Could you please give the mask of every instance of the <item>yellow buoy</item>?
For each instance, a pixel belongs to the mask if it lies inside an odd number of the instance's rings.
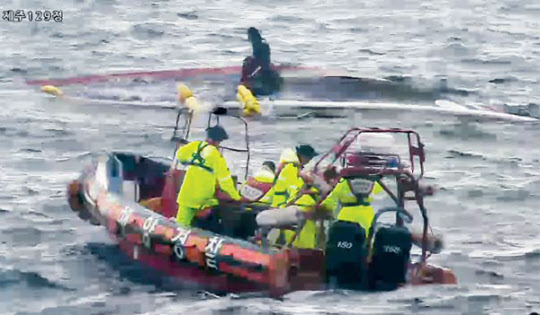
[[[237,100],[241,103],[243,111],[243,116],[250,116],[261,113],[260,105],[256,97],[252,94],[250,90],[243,85],[238,85]]]
[[[197,111],[198,110],[200,106],[198,101],[195,97],[191,96],[185,100],[185,106],[191,110],[193,111]]]
[[[184,84],[180,83],[179,85],[178,83],[178,94],[179,100],[181,103],[185,103],[188,98],[193,97],[193,93],[189,87],[188,87]]]
[[[46,85],[41,87],[41,91],[54,96],[62,96],[63,94],[63,92],[58,88],[54,86],[50,85]]]
[[[193,95],[193,93],[191,89],[186,85],[182,83],[178,83],[178,98],[180,103],[189,109],[193,111],[197,111],[200,110],[200,106],[199,102]]]

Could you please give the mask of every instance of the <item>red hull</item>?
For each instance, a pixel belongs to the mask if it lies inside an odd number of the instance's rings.
[[[187,286],[194,286],[219,292],[246,292],[263,291],[264,288],[254,283],[251,283],[238,278],[231,277],[225,274],[212,274],[205,270],[193,265],[180,265],[174,261],[161,255],[157,255],[148,251],[143,247],[134,246],[131,242],[125,240],[121,240],[114,236],[110,236],[119,243],[121,250],[129,257],[140,262],[149,267],[157,271],[173,277],[180,283]]]
[[[241,66],[229,66],[231,67],[207,68],[193,68],[174,70],[150,71],[132,72],[98,75],[94,75],[83,77],[79,77],[60,79],[26,80],[27,85],[50,85],[61,86],[73,84],[86,84],[124,78],[142,78],[165,79],[186,79],[204,76],[238,76],[238,81],[240,78]],[[318,68],[310,67],[277,66],[276,69],[280,71],[295,70],[313,70],[315,71],[319,70]]]

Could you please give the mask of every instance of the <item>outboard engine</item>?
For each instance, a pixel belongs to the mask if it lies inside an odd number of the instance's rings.
[[[332,224],[329,230],[326,246],[325,262],[326,268],[326,280],[332,285],[337,285],[338,287],[354,289],[362,287],[365,277],[365,262],[367,254],[366,245],[366,233],[365,229],[356,223],[338,220]]]
[[[412,245],[412,235],[408,228],[404,226],[391,225],[389,226],[382,226],[378,228],[374,236],[374,240],[372,246],[372,257],[369,269],[369,285],[370,289],[392,290],[401,284],[406,282],[406,277],[410,256],[410,252]]]

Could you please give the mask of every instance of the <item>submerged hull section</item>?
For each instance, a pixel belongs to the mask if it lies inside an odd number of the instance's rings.
[[[400,113],[435,113],[441,115],[469,118],[473,120],[482,121],[497,120],[515,122],[531,122],[538,121],[536,118],[530,117],[519,116],[480,107],[468,107],[450,102],[436,102],[430,105],[422,104],[410,104],[379,102],[347,101],[314,101],[292,100],[262,100],[260,103],[262,108],[266,111],[276,116],[294,116],[311,115],[317,117],[348,117],[352,113],[357,112],[371,114],[379,113],[386,115],[390,112],[395,114]],[[236,102],[231,101],[223,104],[225,108],[240,113],[240,105]]]

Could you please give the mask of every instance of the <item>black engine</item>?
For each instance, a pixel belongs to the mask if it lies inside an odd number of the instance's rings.
[[[340,288],[355,289],[384,290],[393,290],[401,284],[406,282],[406,278],[412,244],[412,236],[407,227],[395,225],[376,227],[377,214],[373,224],[375,231],[371,248],[366,247],[366,232],[359,224],[345,221],[336,221],[330,226],[326,248],[326,278],[327,282]],[[367,265],[367,255],[371,250],[371,262]],[[390,210],[385,208],[381,213]]]
[[[366,232],[359,224],[345,221],[337,221],[332,224],[329,230],[326,246],[326,253],[325,257],[326,269],[326,280],[330,283],[342,288],[358,289],[362,287],[365,277],[365,263],[367,254],[366,245]]]
[[[410,252],[412,245],[412,240],[410,231],[405,226],[389,226],[387,227],[379,227],[374,238],[372,253],[372,258],[369,270],[369,289],[375,289],[390,290],[395,289],[401,283],[405,283],[407,270],[410,257]]]

